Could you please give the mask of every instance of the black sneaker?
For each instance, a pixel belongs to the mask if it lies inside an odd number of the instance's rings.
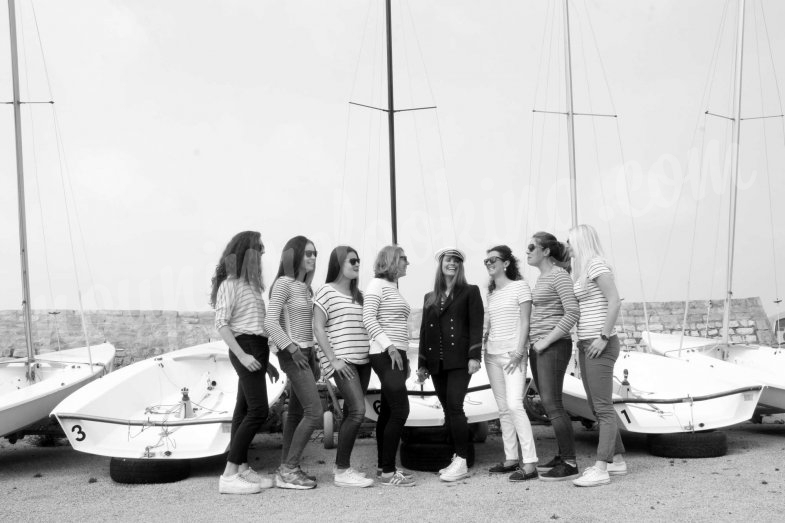
[[[561,462],[553,467],[550,471],[539,475],[539,479],[543,481],[562,481],[577,478],[579,474],[578,466],[573,466],[565,462]]]
[[[505,465],[504,461],[491,467],[489,470],[490,473],[507,473],[514,472],[519,466],[517,462],[511,465]]]
[[[519,468],[509,476],[508,480],[512,482],[519,482],[538,478],[538,472],[535,470],[527,474],[522,468]]]
[[[556,455],[548,462],[542,465],[539,465],[536,467],[538,472],[541,474],[549,471],[557,465],[563,462],[562,458],[558,455]]]

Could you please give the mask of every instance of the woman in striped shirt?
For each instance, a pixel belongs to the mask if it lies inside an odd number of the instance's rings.
[[[411,308],[398,289],[398,280],[405,275],[409,264],[403,249],[395,244],[381,248],[374,265],[375,277],[368,286],[364,295],[363,321],[371,341],[370,352],[370,362],[381,383],[381,405],[376,427],[378,469],[381,484],[387,486],[413,486],[415,482],[413,476],[396,469],[396,456],[401,434],[409,414],[409,404],[405,381],[409,373],[407,356],[408,340],[408,318]]]
[[[599,439],[595,464],[587,468],[581,476],[572,482],[577,486],[596,486],[610,483],[610,475],[626,475],[627,467],[623,457],[624,447],[618,430],[616,414],[612,402],[613,374],[614,366],[620,352],[620,345],[615,326],[621,304],[611,268],[606,261],[596,230],[590,225],[578,225],[570,230],[568,242],[572,258],[574,290],[580,305],[580,317],[577,330],[578,338],[579,361],[582,379],[589,403],[599,423]]]
[[[513,473],[507,478],[511,481],[523,481],[537,478],[536,464],[538,460],[531,425],[523,405],[523,397],[525,388],[527,352],[529,333],[529,319],[532,299],[530,289],[520,274],[517,260],[508,246],[502,245],[489,249],[484,263],[491,279],[488,289],[488,318],[486,328],[486,368],[491,386],[498,406],[505,454],[505,461],[492,467],[489,471],[493,473]],[[522,465],[518,462],[518,443],[521,449]]]
[[[371,368],[369,361],[369,341],[362,317],[363,297],[358,286],[360,259],[356,251],[350,246],[338,246],[331,252],[325,285],[317,292],[314,303],[314,330],[319,346],[319,357],[323,375],[328,378],[333,377],[343,397],[345,416],[339,430],[334,476],[335,485],[341,487],[369,487],[374,481],[350,466],[350,456],[360,427],[365,417],[365,403],[364,398],[370,378]]]
[[[306,474],[299,465],[302,453],[314,430],[322,426],[323,408],[316,386],[314,372],[311,365],[314,342],[312,325],[313,307],[313,292],[310,285],[314,274],[317,252],[312,242],[303,236],[296,236],[285,244],[276,278],[271,288],[269,310],[264,325],[276,348],[281,368],[287,375],[291,389],[288,405],[288,413],[283,425],[283,439],[282,462],[276,473],[276,487],[295,489],[310,489],[316,486],[315,478]]]
[[[548,232],[538,232],[533,235],[528,246],[527,263],[539,269],[540,275],[533,291],[533,309],[530,334],[531,351],[529,351],[533,378],[544,407],[555,433],[558,446],[558,454],[546,464],[537,467],[542,481],[557,481],[575,478],[578,474],[572,421],[563,406],[562,393],[565,373],[572,354],[572,342],[570,332],[578,319],[579,309],[572,287],[572,282],[566,270],[555,264],[566,261],[567,248]]]
[[[265,374],[266,369],[273,382],[278,379],[277,371],[268,362],[269,354],[268,341],[263,325],[265,317],[265,306],[262,298],[261,257],[264,251],[260,233],[255,231],[245,231],[234,236],[227,245],[222,254],[213,277],[210,304],[215,310],[215,327],[229,348],[229,359],[238,375],[238,393],[232,421],[230,447],[225,470],[219,481],[219,492],[230,494],[250,494],[272,486],[272,481],[259,475],[249,467],[247,456],[250,444],[258,429],[268,416],[268,404]]]

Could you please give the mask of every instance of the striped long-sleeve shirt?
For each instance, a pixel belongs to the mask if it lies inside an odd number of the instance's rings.
[[[264,326],[277,349],[284,349],[293,342],[301,347],[313,347],[314,343],[312,324],[313,310],[312,291],[307,284],[287,276],[281,276],[274,282],[270,299],[267,316],[264,322]],[[289,322],[287,327],[285,316]]]
[[[254,290],[247,280],[229,277],[220,284],[216,298],[215,315],[215,329],[219,330],[227,325],[235,336],[242,334],[266,335],[263,323],[265,319],[265,305],[260,290]]]
[[[539,277],[532,293],[533,312],[531,317],[529,342],[533,343],[545,337],[555,328],[561,333],[560,338],[569,338],[571,330],[578,320],[580,313],[578,302],[573,291],[573,283],[568,273],[562,267],[554,266],[550,273]]]
[[[408,347],[408,318],[411,310],[408,303],[399,292],[396,284],[380,278],[374,278],[369,284],[364,294],[363,321],[371,341],[370,354],[380,354],[390,345],[395,345],[398,349],[406,351]]]

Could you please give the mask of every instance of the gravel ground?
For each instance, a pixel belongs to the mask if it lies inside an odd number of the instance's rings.
[[[491,475],[486,470],[503,456],[500,435],[490,435],[485,443],[476,445],[476,461],[471,478],[452,484],[442,483],[434,473],[417,473],[418,485],[412,488],[373,487],[365,489],[341,489],[332,485],[333,451],[324,450],[318,437],[307,448],[302,462],[305,469],[318,477],[319,487],[312,491],[268,490],[252,496],[222,496],[217,493],[218,476],[223,470],[223,457],[194,461],[191,478],[177,483],[157,485],[120,485],[109,479],[109,458],[79,453],[67,446],[37,447],[24,440],[11,445],[4,439],[0,445],[0,516],[3,521],[229,521],[378,521],[381,517],[388,521],[523,521],[781,521],[785,502],[785,425],[779,419],[774,423],[744,424],[727,431],[729,450],[725,457],[689,460],[658,458],[647,454],[645,436],[625,434],[629,475],[612,479],[611,485],[594,488],[576,488],[570,482],[546,483],[537,480],[510,484],[504,475]],[[280,434],[257,436],[250,458],[255,469],[272,472],[280,456]],[[575,423],[578,457],[581,468],[592,464],[598,434]],[[375,472],[375,440],[359,439],[353,454],[353,466],[369,473]],[[555,452],[555,440],[550,426],[534,426],[540,460],[547,461]]]

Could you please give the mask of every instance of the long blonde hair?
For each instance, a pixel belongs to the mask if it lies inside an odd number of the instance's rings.
[[[601,259],[610,269],[612,273],[614,271],[605,258],[604,252],[600,243],[599,237],[594,227],[586,224],[580,224],[569,230],[568,237],[572,259],[572,277],[574,282],[578,282],[581,289],[585,288],[588,276],[587,271],[589,263],[596,258]]]

